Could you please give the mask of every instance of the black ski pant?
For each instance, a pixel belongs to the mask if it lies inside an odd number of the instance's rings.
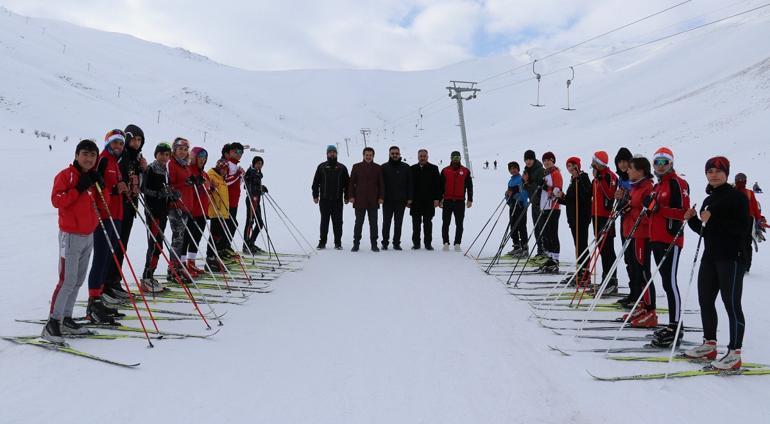
[[[354,241],[354,245],[358,246],[362,237],[362,232],[364,219],[367,218],[369,225],[369,233],[372,246],[377,245],[378,233],[378,207],[373,208],[355,208]]]
[[[400,246],[403,220],[406,205],[401,203],[393,203],[387,202],[383,204],[382,242],[383,246],[387,246],[389,242],[390,236],[391,223],[394,222],[393,239],[393,246]]]
[[[558,236],[558,231],[560,214],[560,210],[556,209],[552,209],[550,210],[544,210],[544,220],[545,218],[542,237],[542,242],[545,253],[548,257],[557,262],[559,261],[560,248],[560,244]]]
[[[704,330],[704,340],[716,340],[718,320],[715,304],[717,295],[721,293],[721,298],[727,312],[729,323],[729,340],[728,349],[741,349],[745,328],[745,321],[741,303],[742,295],[744,271],[744,265],[737,261],[715,261],[706,259],[701,261],[698,277],[698,292],[702,323]]]
[[[147,239],[148,246],[145,258],[145,264],[142,278],[153,278],[163,246],[163,241],[164,233],[167,223],[167,217],[165,212],[161,213],[154,210],[152,218],[149,213],[145,213],[146,221],[149,225],[152,236],[156,239],[158,243],[157,245],[149,233]],[[153,216],[156,220],[152,220]]]
[[[617,258],[614,248],[615,248],[615,228],[614,224],[606,231],[602,240],[597,248],[601,248],[600,252],[602,265],[602,281],[607,277],[607,272],[611,269]],[[604,217],[594,217],[595,235],[597,239],[601,236],[601,233],[610,218]],[[617,268],[612,274],[611,278],[617,279]]]
[[[534,202],[532,203],[531,214],[532,218],[534,227],[534,233],[535,242],[537,246],[537,255],[543,255],[544,251],[541,238],[539,237],[542,231],[543,226],[545,218],[545,216],[541,216],[542,211],[539,206],[539,205]]]
[[[463,230],[463,226],[465,210],[465,200],[444,200],[443,204],[442,219],[442,240],[444,244],[449,244],[449,229],[453,215],[454,216],[456,228],[454,240],[454,244],[457,245],[461,244]]]
[[[633,240],[629,245],[629,247],[625,250],[624,255],[624,261],[627,274],[629,281],[632,277],[633,272],[632,267],[635,261],[633,249]],[[622,231],[623,225],[623,221],[621,218],[621,225],[620,223],[621,233],[621,244],[624,245],[627,239],[627,238],[623,236]]]
[[[226,222],[228,232],[230,237],[234,240],[238,225],[237,216],[238,206],[229,208],[229,218],[225,220]],[[236,250],[234,246],[232,246],[228,239],[227,246],[234,251]]]
[[[110,244],[116,252],[119,250],[118,243],[122,221],[113,219],[117,232],[114,231],[109,218],[102,220],[109,239],[109,243],[100,224],[98,225],[94,233],[92,265],[88,277],[89,297],[97,297],[101,295],[107,275],[108,269],[110,263],[114,264],[114,260],[110,248]]]
[[[244,236],[248,245],[254,244],[259,234],[264,227],[264,223],[262,215],[261,205],[258,201],[252,209],[252,201],[247,197],[246,202],[246,219]]]
[[[509,206],[510,237],[514,248],[527,248],[526,211],[526,206],[516,202],[514,204]]]
[[[341,241],[343,230],[343,202],[340,200],[336,201],[326,200],[319,200],[319,208],[321,216],[320,229],[319,244],[325,245],[327,243],[327,239],[329,227],[329,221],[331,220],[333,229],[334,241],[335,246],[341,245]]]
[[[227,220],[223,225],[223,221],[218,218],[210,218],[210,229],[209,242],[207,246],[206,255],[206,259],[216,259],[216,253],[220,253],[222,249],[229,247],[229,242],[226,233],[226,227],[225,227]]]
[[[123,210],[124,210],[122,223],[120,229],[120,240],[127,251],[128,248],[128,244],[134,221],[136,212],[133,206],[127,202],[123,202]],[[113,260],[111,260],[107,265],[105,280],[105,287],[113,289],[121,287],[121,281],[120,274]],[[114,245],[115,253],[119,263],[122,267],[124,260],[124,255],[119,245]]]
[[[642,295],[644,304],[648,310],[654,310],[656,307],[655,286],[651,283],[646,291],[642,293],[643,288],[651,278],[651,248],[649,239],[645,238],[635,238],[632,241],[627,250],[632,252],[633,258],[629,283],[630,293],[629,298],[635,302]]]
[[[568,222],[576,250],[576,258],[578,262],[586,257],[584,256],[590,254],[586,251],[588,244],[587,240],[588,238],[588,229],[590,225],[590,221],[588,218],[582,219],[576,223],[574,217],[572,220],[568,220]],[[584,264],[584,268],[589,263],[587,259]],[[578,257],[584,254],[583,258]]]
[[[413,212],[412,219],[412,238],[413,246],[419,248],[421,241],[421,228],[424,233],[424,245],[427,247],[432,245],[432,220],[435,214],[433,211],[431,213],[423,212]]]
[[[669,325],[672,326],[679,322],[681,315],[681,301],[677,278],[680,249],[678,246],[674,245],[667,256],[664,256],[669,244],[660,242],[650,242],[651,249],[656,262],[660,267],[660,274],[663,286],[667,296],[669,312]]]
[[[194,259],[199,250],[199,245],[206,227],[206,218],[202,216],[190,218],[188,222],[189,234],[186,233],[187,240],[184,242],[187,246],[187,259]]]

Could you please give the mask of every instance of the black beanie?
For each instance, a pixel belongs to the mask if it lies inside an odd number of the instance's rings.
[[[159,153],[164,152],[171,152],[171,147],[168,143],[162,142],[157,145],[154,152],[154,156],[155,156]]]
[[[76,155],[80,153],[80,151],[85,150],[91,152],[99,153],[99,149],[95,142],[92,140],[88,139],[84,139],[77,144],[75,153]]]
[[[620,161],[628,161],[630,162],[633,157],[632,152],[631,154],[630,150],[625,147],[621,147],[618,151],[614,159],[616,167]]]
[[[524,160],[536,160],[536,156],[534,151],[532,150],[527,150],[524,154]]]

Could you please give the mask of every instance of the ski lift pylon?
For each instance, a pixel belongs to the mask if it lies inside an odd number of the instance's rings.
[[[536,72],[535,69],[535,65],[538,60],[536,58],[532,63],[532,71],[536,78],[537,82],[537,99],[536,104],[530,104],[531,106],[536,107],[542,107],[546,106],[544,104],[540,104],[540,85],[542,76],[541,74]]]
[[[570,67],[570,71],[571,69],[572,74],[571,78],[566,81],[567,101],[567,103],[566,108],[562,108],[563,110],[568,111],[574,111],[575,109],[570,107],[570,87],[575,76],[574,69],[571,65]]]

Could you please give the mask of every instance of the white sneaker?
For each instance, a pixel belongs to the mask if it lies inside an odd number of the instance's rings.
[[[690,359],[703,360],[715,360],[717,356],[717,342],[714,340],[704,340],[703,344],[693,348],[689,349],[684,352],[684,356]]]
[[[458,252],[462,251],[461,246],[460,244],[454,244],[454,250]]]
[[[742,367],[741,354],[741,349],[735,350],[729,350],[723,357],[718,360],[712,362],[711,366],[718,370],[727,371],[731,371],[738,370]]]
[[[449,251],[449,243],[444,243],[443,246],[443,250],[445,251]]]

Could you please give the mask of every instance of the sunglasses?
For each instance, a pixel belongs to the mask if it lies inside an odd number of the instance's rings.
[[[665,158],[658,158],[654,160],[654,166],[658,167],[662,166],[666,166],[670,164],[671,162],[669,159]]]
[[[233,151],[237,154],[243,154],[244,150],[240,149],[236,149]]]

